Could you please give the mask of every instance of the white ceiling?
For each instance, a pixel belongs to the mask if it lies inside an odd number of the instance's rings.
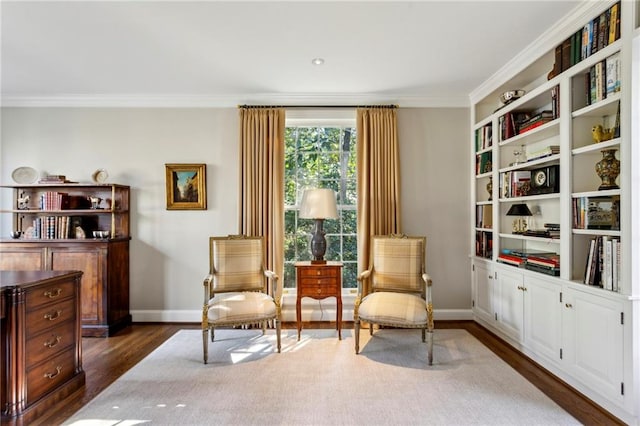
[[[467,105],[469,93],[584,0],[438,1],[358,1],[354,2],[268,1],[95,1],[1,1],[1,69],[2,99],[5,105],[28,100],[63,104],[74,101],[100,105],[115,102],[210,104],[214,106],[234,106],[241,103],[322,104],[389,102],[405,105]],[[310,60],[322,56],[325,65],[315,67]]]

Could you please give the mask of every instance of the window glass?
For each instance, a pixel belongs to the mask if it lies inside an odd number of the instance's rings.
[[[337,220],[326,219],[324,223],[327,243],[326,260],[343,262],[343,288],[357,288],[356,278],[357,270],[356,223],[356,130],[354,126],[342,125],[324,125],[322,126],[287,126],[285,132],[285,264],[284,288],[296,288],[294,262],[312,259],[309,245],[314,223],[312,219],[300,219],[298,216],[300,200],[305,189],[314,188],[330,188],[336,191],[339,216]]]

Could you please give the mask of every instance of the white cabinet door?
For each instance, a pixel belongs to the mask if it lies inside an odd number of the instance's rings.
[[[492,268],[485,262],[474,262],[473,268],[473,306],[474,314],[491,324],[495,322],[493,303],[494,294],[493,275]]]
[[[541,277],[526,276],[524,280],[524,344],[535,353],[545,357],[554,362],[559,362],[562,335],[560,326],[562,313],[561,294],[562,287],[559,282]]]
[[[523,280],[523,273],[514,268],[510,267],[501,267],[496,269],[497,281],[496,298],[497,326],[504,332],[518,342],[522,342],[524,310],[523,302],[523,291],[524,287]]]
[[[566,288],[563,295],[563,359],[566,363],[568,370],[579,380],[587,386],[614,401],[621,402],[623,398],[621,389],[623,381],[623,342],[624,328],[622,321],[623,303],[570,288]]]

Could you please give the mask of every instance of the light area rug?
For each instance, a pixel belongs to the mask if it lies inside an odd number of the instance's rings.
[[[269,329],[264,336],[260,330],[216,330],[216,341],[209,346],[209,364],[204,365],[202,359],[202,333],[198,330],[181,330],[112,384],[64,423],[73,426],[134,425],[147,423],[167,425],[571,425],[580,423],[464,330],[450,329],[436,330],[434,338],[434,364],[428,367],[426,344],[422,343],[419,330],[378,330],[370,337],[367,329],[361,331],[361,354],[355,355],[353,330],[343,330],[343,340],[338,340],[336,330],[324,330],[304,330],[298,342],[296,330],[282,330],[282,353],[275,352],[275,332]]]

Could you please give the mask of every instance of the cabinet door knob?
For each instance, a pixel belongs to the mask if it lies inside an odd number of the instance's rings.
[[[317,290],[318,295],[319,294],[323,293],[322,292],[322,291],[319,287]]]
[[[567,308],[571,308],[573,307],[572,304],[568,303],[566,303],[565,306]]]

